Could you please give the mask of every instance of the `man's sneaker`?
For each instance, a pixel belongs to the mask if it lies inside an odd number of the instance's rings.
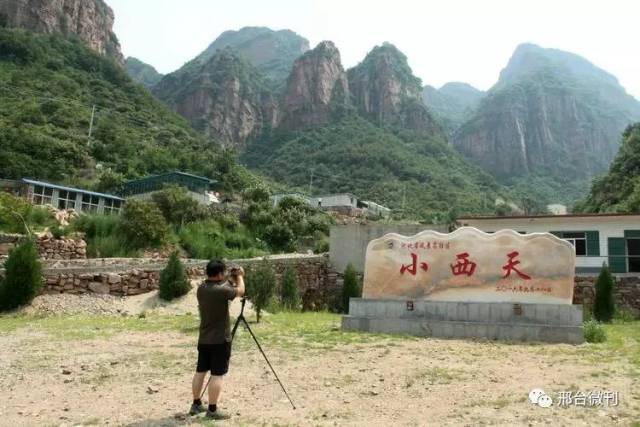
[[[200,404],[193,403],[189,412],[190,413],[188,414],[193,416],[205,411],[204,405]]]
[[[226,420],[231,418],[231,416],[217,409],[216,411],[213,411],[207,410],[205,417],[210,419],[217,420]]]

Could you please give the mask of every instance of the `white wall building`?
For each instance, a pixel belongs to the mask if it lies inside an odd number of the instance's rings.
[[[532,216],[492,217],[461,217],[457,219],[459,226],[471,226],[486,232],[493,232],[503,229],[511,229],[522,233],[549,232],[572,243],[576,251],[576,273],[598,273],[603,263],[607,262],[614,274],[640,273],[640,214],[584,214],[582,215],[554,215]]]

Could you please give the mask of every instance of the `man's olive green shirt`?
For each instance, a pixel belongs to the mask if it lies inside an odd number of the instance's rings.
[[[228,281],[214,281],[206,280],[197,288],[197,297],[199,306],[200,318],[200,327],[198,344],[220,344],[231,341],[230,321],[229,312],[229,301],[233,300],[237,295],[237,289]]]

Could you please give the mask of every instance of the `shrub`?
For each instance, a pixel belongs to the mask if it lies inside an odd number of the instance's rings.
[[[613,291],[614,283],[608,266],[604,262],[599,276],[595,285],[595,296],[593,310],[595,319],[600,322],[609,322],[612,320],[615,310],[615,306],[613,296]]]
[[[58,225],[55,225],[50,228],[50,231],[52,235],[55,239],[61,239],[62,237],[66,235],[66,230],[65,228]]]
[[[29,212],[31,212],[32,206],[29,202],[21,198],[12,195],[8,193],[0,192],[0,229],[7,232],[26,233],[25,226],[28,221]]]
[[[122,217],[115,215],[81,215],[72,222],[71,226],[74,230],[84,232],[87,243],[87,255],[94,258],[131,257],[137,256],[137,251],[132,248],[121,228],[122,222]]]
[[[179,240],[181,245],[188,253],[190,257],[200,259],[223,258],[249,258],[264,255],[261,245],[248,234],[244,226],[239,224],[232,231],[214,219],[196,222],[188,224],[181,228],[179,232]]]
[[[276,285],[276,278],[272,268],[265,258],[259,265],[248,271],[246,280],[247,296],[251,301],[256,314],[257,322],[259,322],[262,310],[267,307],[270,300],[274,293]]]
[[[583,323],[583,329],[585,341],[589,343],[600,343],[606,341],[606,334],[602,325],[598,322],[594,320],[590,320]]]
[[[186,294],[190,291],[191,285],[187,277],[184,267],[179,258],[177,252],[173,252],[169,258],[167,266],[160,272],[159,287],[159,295],[161,299],[168,301]]]
[[[361,296],[361,288],[357,274],[356,270],[350,262],[344,272],[344,277],[342,295],[342,307],[344,312],[347,313],[349,312],[349,298],[356,298]]]
[[[160,210],[155,203],[136,200],[128,200],[125,205],[122,214],[122,230],[134,248],[158,247],[165,242],[168,234],[168,226]]]
[[[277,224],[272,224],[266,227],[263,237],[269,247],[276,251],[293,252],[295,249],[295,236],[293,231],[285,224],[275,223]]]
[[[298,289],[296,273],[293,268],[288,266],[283,276],[281,286],[281,299],[283,307],[288,310],[299,310],[300,304],[301,303]]]
[[[153,194],[152,197],[153,202],[157,205],[167,222],[174,225],[179,226],[205,218],[208,214],[206,208],[188,194],[185,188],[176,185],[172,185],[166,187],[162,190]]]
[[[42,271],[35,243],[32,239],[28,239],[10,251],[9,256],[5,263],[5,278],[0,285],[0,310],[10,310],[31,302],[42,286]]]

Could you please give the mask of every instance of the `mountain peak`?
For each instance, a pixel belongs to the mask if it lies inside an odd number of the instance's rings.
[[[358,65],[348,71],[349,84],[355,105],[363,116],[379,125],[388,125],[413,130],[426,135],[439,135],[441,131],[422,102],[422,93],[421,80],[414,75],[404,54],[392,44],[386,42],[381,45],[374,47]]]
[[[346,74],[341,63],[340,53],[332,41],[323,41],[295,61],[288,79],[283,99],[283,116],[281,127],[287,130],[298,130],[328,123],[333,116],[341,116],[349,102],[349,90]]]
[[[308,40],[292,31],[286,29],[277,31],[266,27],[244,27],[238,30],[225,31],[200,54],[193,60],[198,63],[203,63],[210,59],[218,50],[228,47],[232,47],[242,56],[263,73],[268,81],[274,86],[280,86],[285,82],[293,62],[301,55],[309,49],[309,44]]]
[[[550,70],[557,75],[565,75],[576,79],[596,81],[614,85],[618,85],[617,78],[596,66],[584,58],[576,54],[552,48],[544,48],[532,43],[524,43],[517,46],[506,67],[501,71],[499,82],[512,81],[531,74],[545,70]]]

